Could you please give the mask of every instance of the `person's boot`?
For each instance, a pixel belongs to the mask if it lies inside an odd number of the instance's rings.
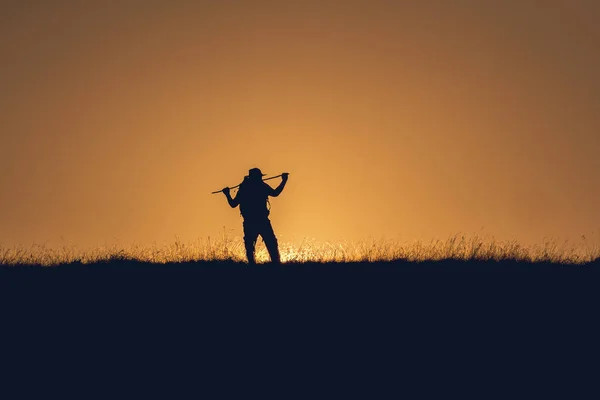
[[[279,251],[274,252],[276,253],[270,255],[271,259],[271,262],[274,264],[281,264],[280,256]]]
[[[270,245],[266,247],[270,255],[271,263],[276,264],[281,264],[280,255],[277,242],[274,243],[269,243]]]
[[[256,263],[255,259],[254,248],[249,248],[249,246],[246,246],[246,254],[249,266],[250,265],[255,265]]]

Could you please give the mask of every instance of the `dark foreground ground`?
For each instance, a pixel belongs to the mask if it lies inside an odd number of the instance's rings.
[[[413,292],[426,293],[433,298],[458,291],[468,291],[486,288],[492,291],[504,285],[524,285],[545,282],[567,283],[580,281],[584,283],[594,282],[595,277],[600,275],[600,260],[583,264],[563,264],[547,262],[528,263],[508,260],[500,261],[468,261],[450,260],[419,262],[397,261],[363,263],[359,262],[341,263],[336,262],[320,263],[289,263],[274,265],[269,263],[252,266],[239,262],[192,262],[159,264],[118,259],[91,264],[73,263],[50,267],[30,265],[10,266],[0,266],[0,282],[9,290],[24,285],[23,289],[32,288],[34,297],[50,290],[51,299],[62,293],[77,292],[81,296],[106,293],[112,290],[117,298],[120,293],[154,296],[171,295],[175,297],[187,293],[192,296],[220,296],[226,293],[231,296],[246,296],[247,300],[270,292],[278,297],[296,294],[301,298],[311,289],[316,295],[329,293],[355,297],[368,294],[390,293],[395,296]]]
[[[429,303],[440,305],[467,297],[473,304],[488,297],[506,304],[519,303],[519,297],[548,297],[552,301],[568,295],[584,295],[586,287],[595,288],[600,282],[600,260],[584,264],[533,263],[510,261],[466,261],[448,260],[420,263],[403,261],[364,263],[289,263],[280,265],[262,264],[254,266],[233,262],[196,262],[156,264],[127,260],[114,260],[92,264],[75,263],[51,267],[29,266],[0,266],[0,281],[6,294],[12,292],[26,302],[40,300],[51,302],[63,299],[68,302],[89,301],[107,306],[145,299],[146,304],[160,302],[162,307],[177,302],[177,311],[186,310],[194,314],[202,310],[216,310],[235,306],[236,311],[252,304],[269,309],[289,301],[293,304],[309,306],[337,299],[341,302],[367,304],[388,298],[390,302],[382,307],[393,306],[397,300],[399,308],[411,303],[414,310]]]
[[[266,392],[278,398],[313,397],[338,398],[339,391],[350,392],[362,398],[381,398],[384,393],[401,393],[412,384],[422,394],[432,390],[456,393],[452,388],[484,388],[478,399],[507,387],[529,382],[537,394],[541,386],[556,392],[562,380],[549,377],[578,367],[578,377],[593,372],[580,366],[596,359],[589,346],[598,339],[597,315],[600,286],[600,261],[582,265],[504,262],[349,263],[262,265],[212,262],[158,265],[128,261],[114,261],[89,265],[73,264],[47,268],[32,266],[0,267],[2,358],[10,367],[11,379],[22,377],[19,392],[40,386],[47,394],[52,386],[75,389],[75,382],[83,386],[78,399],[95,393],[111,399],[116,392],[133,399],[140,390],[164,398],[197,397],[216,390],[219,398],[262,397]],[[51,380],[32,379],[34,369]],[[569,395],[581,385],[567,385]],[[539,382],[533,377],[539,372],[544,377]]]

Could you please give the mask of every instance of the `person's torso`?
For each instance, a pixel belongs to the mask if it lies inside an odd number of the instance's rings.
[[[240,206],[240,211],[244,219],[260,219],[268,217],[269,213],[268,204],[268,189],[265,183],[261,182],[257,183],[249,182],[242,185],[238,194]]]

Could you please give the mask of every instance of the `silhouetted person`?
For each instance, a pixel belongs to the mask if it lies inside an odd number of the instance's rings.
[[[277,197],[281,193],[285,186],[288,179],[288,173],[282,173],[282,181],[275,190],[261,179],[264,175],[259,168],[254,168],[249,170],[249,175],[245,177],[241,185],[235,198],[231,198],[229,187],[224,188],[223,192],[227,198],[229,205],[233,208],[240,206],[240,211],[243,218],[244,240],[247,258],[250,265],[255,263],[255,246],[259,235],[262,237],[273,263],[280,263],[280,257],[277,239],[275,235],[270,221],[268,217],[270,212],[267,206],[269,196]]]

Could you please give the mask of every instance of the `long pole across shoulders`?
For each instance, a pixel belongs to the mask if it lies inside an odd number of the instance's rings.
[[[265,181],[278,178],[282,176],[282,174],[274,176],[271,177],[261,179],[264,181]],[[223,192],[222,188],[221,190],[215,191],[210,194],[215,194]],[[234,189],[239,187],[242,184],[238,184],[238,185],[231,187],[230,188],[230,189]]]

